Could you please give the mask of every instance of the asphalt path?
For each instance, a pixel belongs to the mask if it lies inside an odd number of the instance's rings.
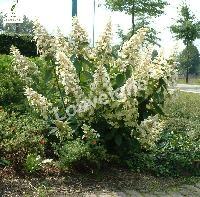
[[[196,93],[200,93],[200,85],[196,85],[182,84],[177,84],[177,86],[175,88],[179,89],[180,91],[187,92]]]

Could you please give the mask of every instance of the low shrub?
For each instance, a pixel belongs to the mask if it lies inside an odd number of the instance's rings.
[[[43,160],[41,156],[34,153],[34,154],[32,153],[30,154],[28,154],[25,160],[24,164],[25,170],[29,173],[33,173],[37,172],[42,169],[43,166],[52,162],[52,159],[47,159]]]
[[[12,61],[12,57],[11,57],[7,55],[0,55],[0,106],[1,106],[6,110],[11,111],[9,112],[16,111],[21,112],[25,112],[26,108],[29,106],[25,104],[26,100],[26,98],[24,95],[24,84],[20,79],[19,77],[15,72],[11,65]]]
[[[87,160],[96,153],[98,158],[99,151],[95,152],[96,148],[102,147],[111,155],[116,155],[121,158],[133,151],[150,150],[154,148],[160,137],[164,124],[161,120],[163,113],[162,108],[168,95],[167,89],[169,84],[173,82],[176,71],[174,62],[172,58],[166,60],[161,53],[152,61],[152,48],[143,48],[143,41],[148,30],[145,28],[138,30],[136,34],[122,46],[117,57],[113,54],[111,42],[112,37],[111,22],[107,24],[106,28],[93,48],[89,44],[87,34],[80,25],[76,16],[73,20],[72,32],[67,39],[63,36],[52,37],[40,24],[36,24],[34,31],[40,57],[45,63],[47,72],[41,75],[40,68],[32,61],[22,55],[16,47],[10,48],[14,58],[14,68],[26,85],[25,92],[30,105],[48,122],[51,122],[52,128],[49,135],[52,137],[52,143],[56,143],[60,151],[62,163],[66,166],[83,159]],[[92,140],[99,143],[95,143],[93,147],[87,145]]]
[[[81,171],[85,170],[98,169],[100,168],[100,164],[108,159],[105,148],[99,145],[94,144],[84,143],[81,139],[77,139],[75,140],[66,142],[63,146],[58,149],[58,151],[60,167],[65,170],[70,168],[74,168]]]
[[[29,35],[11,34],[0,34],[0,54],[10,55],[10,47],[13,45],[18,47],[22,53],[23,55],[27,56],[31,57],[30,56],[34,57],[37,56],[37,49],[36,44],[33,40],[33,37]]]
[[[200,97],[198,94],[186,93],[178,93],[170,99],[169,99],[165,107],[165,111],[166,115],[165,120],[166,123],[160,139],[157,143],[157,147],[154,151],[146,152],[140,152],[131,154],[129,158],[126,160],[126,164],[135,170],[151,172],[158,175],[169,176],[191,175],[200,176],[200,137],[199,133],[200,129],[200,118],[199,120],[200,112],[199,107],[200,103],[199,99]]]
[[[45,132],[48,127],[48,126],[44,121],[37,118],[31,115],[23,115],[17,116],[14,114],[10,115],[2,110],[0,112],[0,140],[1,138],[0,147],[0,153],[1,157],[5,160],[10,161],[11,164],[19,169],[22,165],[23,164],[26,157],[29,153],[44,155],[44,136]]]
[[[198,107],[200,104],[200,94],[186,93],[178,92],[166,103],[165,112],[167,116],[165,129],[158,145],[159,149],[159,161],[161,165],[166,166],[172,174],[190,174],[200,176],[200,114],[200,108]]]

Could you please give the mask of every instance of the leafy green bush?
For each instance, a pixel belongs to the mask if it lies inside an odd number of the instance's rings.
[[[4,159],[9,160],[14,166],[19,167],[23,164],[24,160],[28,153],[36,153],[42,155],[44,154],[44,137],[45,131],[48,127],[48,125],[42,120],[40,120],[31,115],[26,115],[16,116],[13,114],[10,115],[2,110],[0,112],[0,140],[1,138],[0,147],[0,154]]]
[[[144,28],[140,29],[132,38],[123,45],[117,57],[113,55],[111,41],[111,23],[108,23],[105,30],[99,39],[94,48],[90,47],[87,34],[80,25],[77,18],[73,18],[73,25],[71,34],[67,39],[61,35],[54,38],[48,34],[46,30],[39,24],[36,24],[34,32],[41,58],[45,63],[47,72],[42,76],[39,67],[27,58],[21,55],[19,50],[15,47],[10,48],[14,57],[14,68],[26,85],[25,94],[30,104],[46,121],[51,122],[52,128],[50,132],[51,136],[55,136],[57,145],[71,149],[76,143],[81,152],[76,151],[71,155],[67,156],[68,152],[64,153],[68,159],[64,163],[69,163],[74,160],[77,160],[88,152],[87,144],[92,139],[99,142],[92,147],[93,150],[100,145],[105,148],[108,153],[117,155],[121,157],[134,150],[149,150],[155,147],[155,143],[159,138],[164,125],[160,118],[163,113],[162,108],[168,93],[167,88],[170,83],[174,81],[174,75],[176,72],[173,58],[165,60],[161,52],[153,61],[151,48],[143,48],[142,44],[148,29]],[[80,138],[83,142],[78,143]],[[42,89],[40,83],[44,85]]]
[[[167,116],[165,119],[166,124],[163,132],[162,132],[160,140],[157,143],[157,147],[154,151],[133,153],[130,158],[125,161],[130,167],[142,171],[148,171],[158,175],[167,175],[171,176],[186,175],[193,175],[200,176],[200,134],[199,136],[200,128],[200,110],[198,106],[200,105],[200,94],[184,93],[178,93],[168,100],[168,101],[165,107],[165,112]]]
[[[30,112],[28,103],[26,98],[24,94],[25,83],[24,81],[20,79],[19,75],[15,72],[13,62],[12,63],[13,58],[11,56],[7,55],[0,55],[0,106],[1,106],[7,111],[12,112],[12,111],[16,112],[25,113],[28,111]],[[48,80],[48,85],[46,80],[49,76],[47,75],[48,69],[44,61],[36,57],[35,58],[31,58],[31,59],[40,69],[40,71],[37,76],[38,78],[39,79],[43,78],[44,80],[36,80],[35,83],[37,83],[38,87],[37,91],[44,91],[44,92],[48,89],[49,91],[49,86],[53,87],[55,84],[53,81],[51,85],[49,81]],[[51,92],[47,92],[47,94],[53,94],[53,89]]]
[[[25,99],[23,87],[24,89],[24,84],[20,79],[18,75],[14,72],[14,70],[11,65],[12,59],[12,57],[5,55],[0,55],[0,106],[1,106],[7,110],[10,111],[17,111],[24,112],[26,108],[27,105],[25,103],[26,97]]]
[[[106,153],[106,151],[102,146],[94,144],[84,143],[81,139],[77,139],[75,140],[66,142],[58,151],[59,158],[59,162],[62,169],[71,168],[69,167],[74,167],[78,169],[91,168],[95,168],[95,169],[100,167],[99,164],[101,164],[102,161],[106,161],[108,157]]]
[[[187,173],[196,175],[200,175],[200,165],[199,167],[200,159],[200,107],[199,109],[200,101],[200,95],[191,93],[184,93],[178,92],[168,101],[165,108],[165,112],[168,116],[165,128],[159,143],[160,161],[160,165],[166,165],[170,172],[176,174]]]
[[[37,49],[36,44],[33,40],[33,37],[28,35],[10,34],[0,34],[0,54],[4,54],[9,55],[10,53],[10,47],[13,45],[18,47],[22,53],[23,55],[28,56],[37,56]]]
[[[34,153],[34,154],[32,153],[30,154],[28,154],[25,161],[24,166],[27,172],[32,173],[34,173],[40,170],[41,170],[41,169],[45,164],[53,162],[52,161],[52,159],[49,159],[43,160],[41,156]]]
[[[31,173],[33,173],[39,170],[40,170],[41,166],[41,157],[36,154],[28,154],[25,161],[24,165],[26,170]]]

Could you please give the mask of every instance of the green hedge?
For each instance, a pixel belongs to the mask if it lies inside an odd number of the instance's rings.
[[[33,40],[33,37],[28,35],[10,34],[0,34],[0,54],[6,54],[6,55],[10,54],[10,49],[11,45],[13,45],[17,47],[23,55],[28,56],[33,56],[31,57],[37,56],[37,49],[36,44]]]

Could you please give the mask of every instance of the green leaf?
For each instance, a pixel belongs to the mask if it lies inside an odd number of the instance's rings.
[[[162,111],[164,110],[156,103],[153,103],[154,109],[155,107],[156,112],[164,116],[166,114]]]
[[[91,73],[84,71],[85,72],[81,72],[80,75],[80,82],[82,83],[86,83],[91,80],[92,80],[92,76]]]
[[[44,79],[45,83],[47,83],[51,80],[52,76],[52,73],[49,68],[45,73],[45,75]]]
[[[122,141],[122,136],[118,134],[115,136],[115,142],[119,147],[121,145]]]
[[[6,166],[10,165],[11,162],[8,160],[1,158],[0,159],[0,165]]]
[[[125,76],[122,74],[118,74],[116,78],[116,83],[118,88],[119,87],[123,85],[125,81]]]

